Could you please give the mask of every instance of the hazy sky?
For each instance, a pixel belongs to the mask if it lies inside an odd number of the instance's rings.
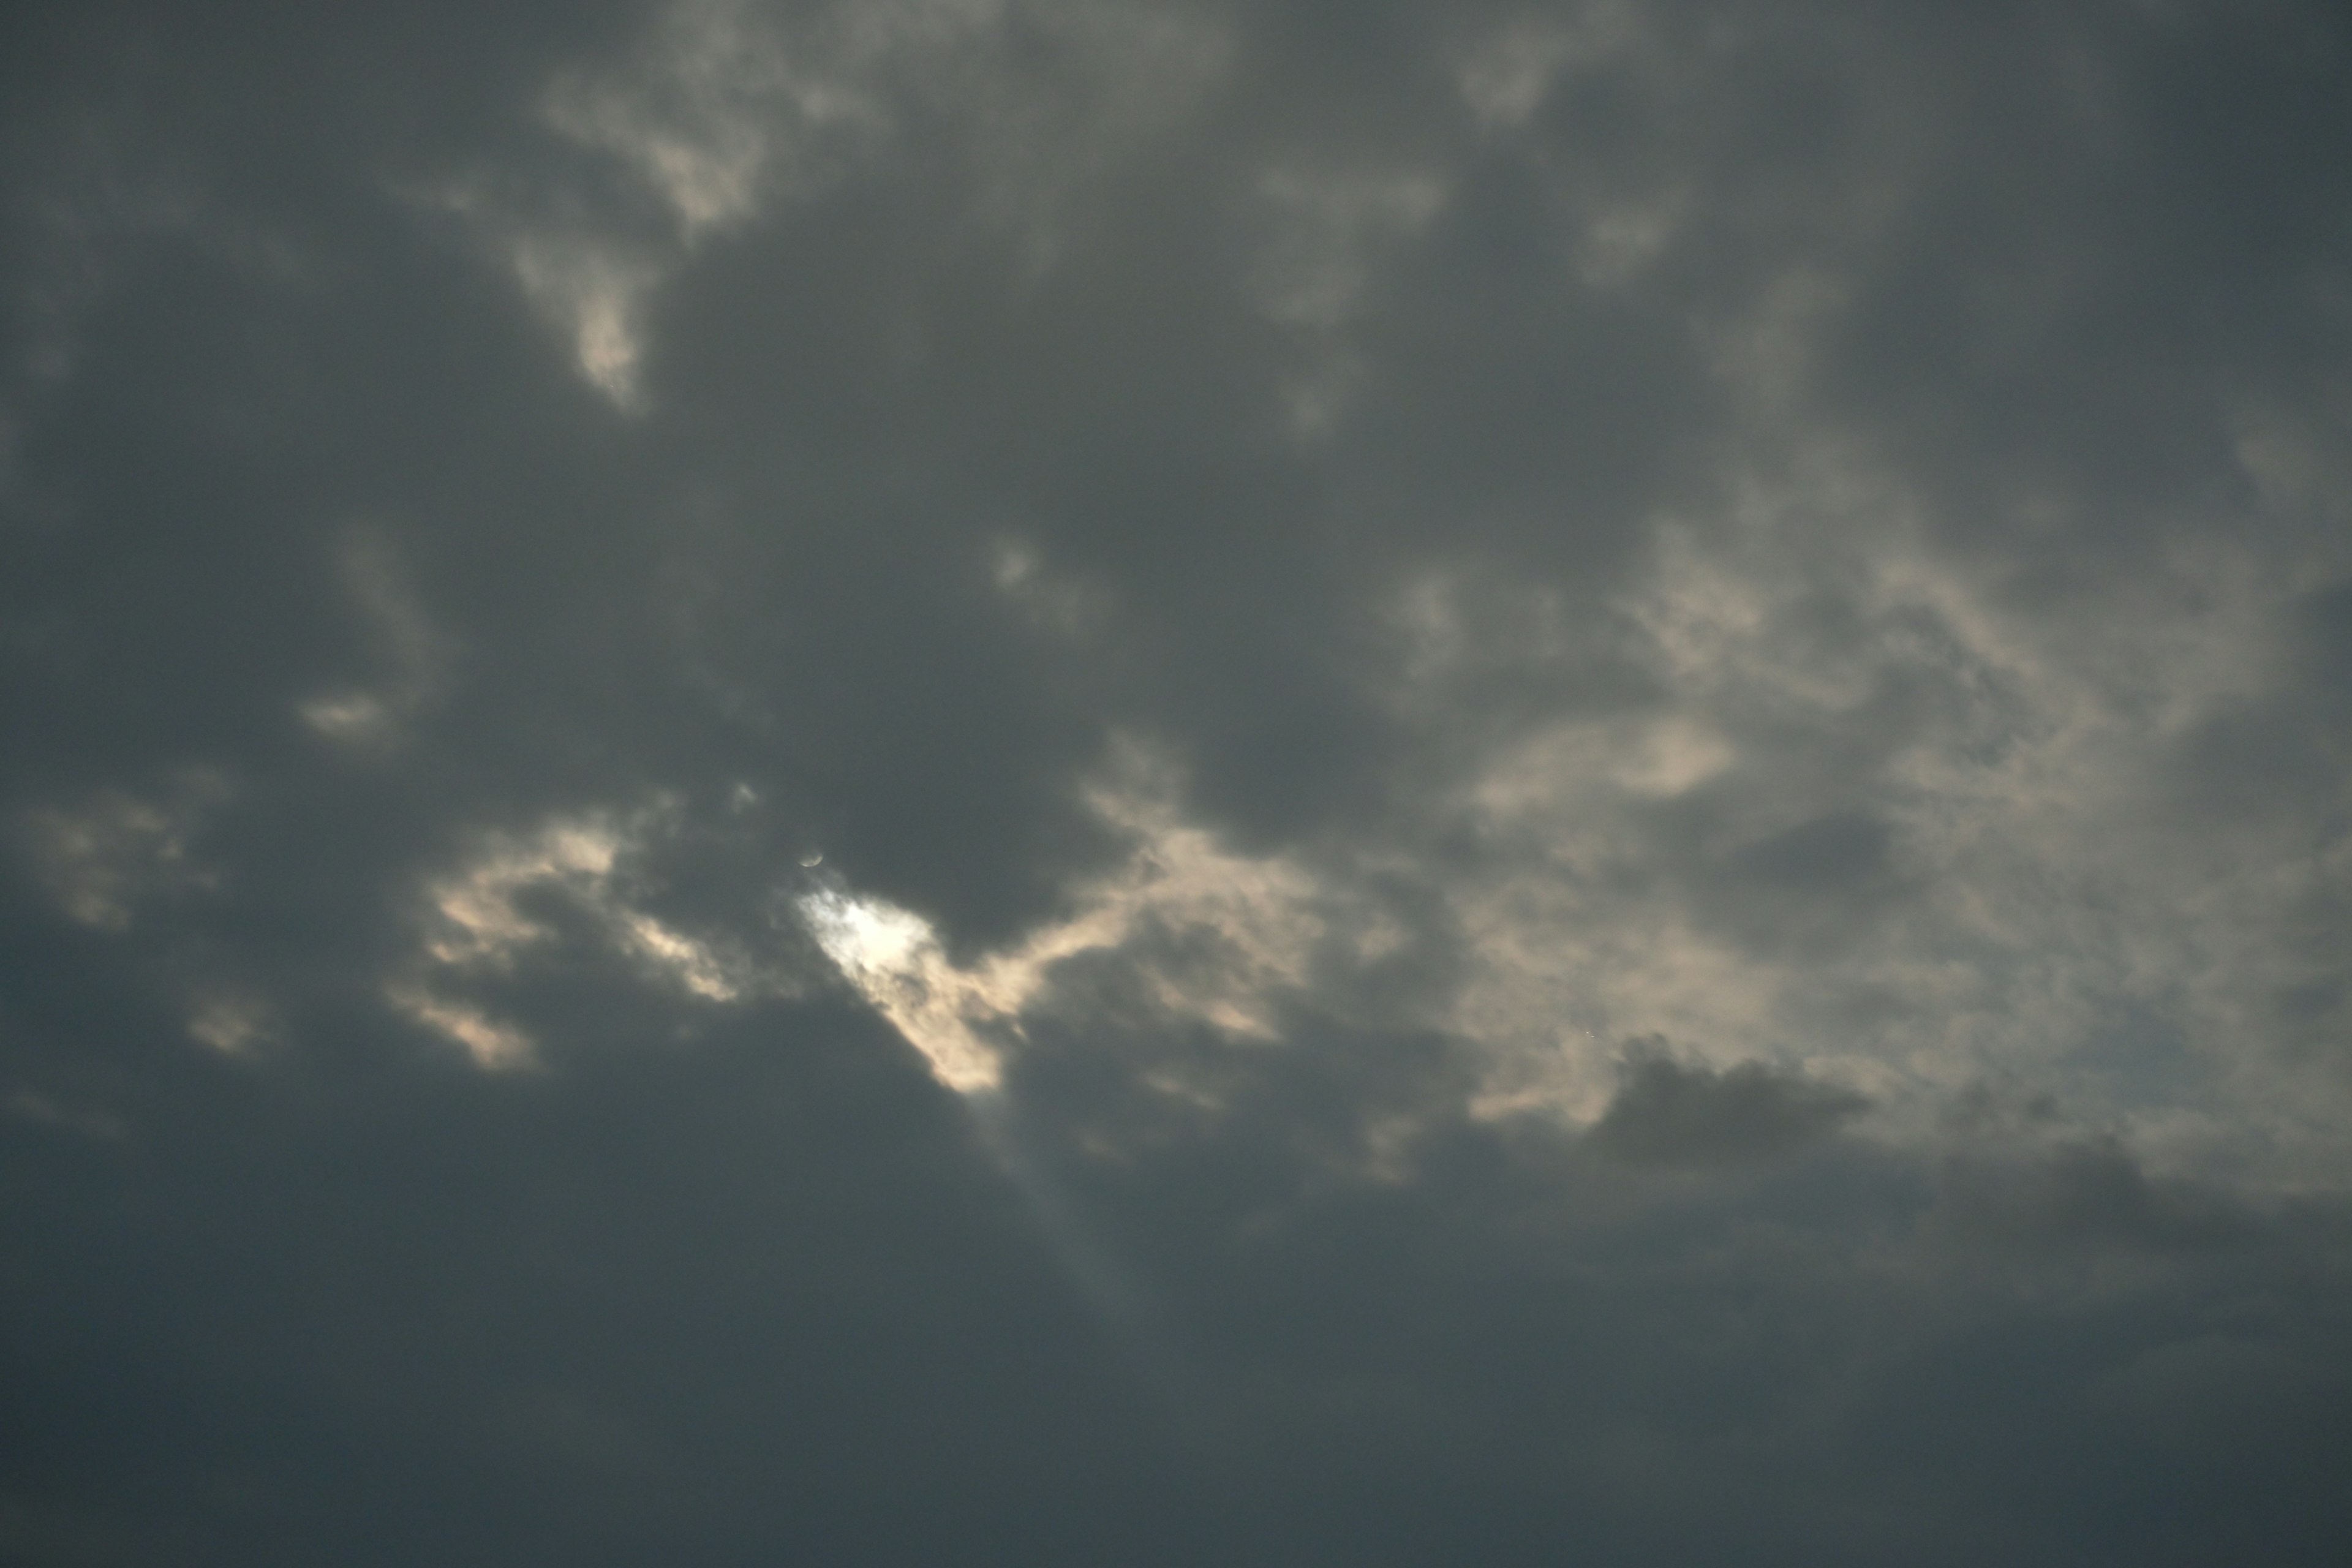
[[[2352,13],[2319,0],[1486,5],[1484,0],[514,0],[514,4],[16,5],[0,21],[0,1552],[9,1564],[2342,1564],[2352,1553]]]

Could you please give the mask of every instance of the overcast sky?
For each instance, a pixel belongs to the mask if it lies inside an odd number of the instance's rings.
[[[2121,0],[1864,6],[1828,0],[624,0],[330,5],[14,5],[0,32],[0,1561],[27,1564],[2343,1564],[2352,1552],[2352,13],[2323,0]]]

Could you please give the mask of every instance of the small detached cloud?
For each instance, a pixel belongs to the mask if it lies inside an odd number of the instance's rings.
[[[488,834],[457,868],[428,879],[422,891],[417,949],[384,983],[383,995],[394,1010],[457,1043],[484,1069],[507,1070],[534,1064],[534,1044],[521,1026],[498,1019],[452,989],[509,976],[533,952],[561,946],[565,930],[548,915],[559,908],[581,921],[578,930],[645,978],[699,1005],[735,1005],[755,998],[796,994],[801,984],[787,964],[728,934],[690,934],[644,907],[657,880],[650,868],[654,851],[679,827],[677,803],[660,801],[631,813],[593,812],[552,817],[527,834]],[[534,912],[533,900],[547,900],[549,914]]]
[[[119,789],[103,789],[79,805],[37,807],[20,819],[20,840],[41,880],[65,915],[79,924],[112,933],[127,931],[141,909],[154,900],[216,889],[223,873],[199,855],[194,843],[205,821],[235,793],[224,774],[202,770],[187,773],[163,793],[143,795]]]
[[[361,751],[380,752],[398,743],[405,722],[440,692],[452,647],[422,609],[391,542],[380,531],[357,528],[349,534],[340,553],[340,574],[359,623],[359,634],[378,673],[375,681],[314,695],[300,701],[298,710],[303,722],[323,739]]]

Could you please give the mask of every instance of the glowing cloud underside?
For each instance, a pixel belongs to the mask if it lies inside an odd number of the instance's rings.
[[[990,972],[965,973],[951,966],[928,922],[900,907],[825,888],[800,899],[800,910],[816,942],[849,982],[923,1055],[940,1083],[962,1095],[995,1089],[1003,1077],[999,1054],[974,1030],[975,1020],[1009,1017],[1028,988],[997,983]]]
[[[681,932],[633,905],[626,865],[663,826],[659,810],[631,818],[601,814],[551,820],[529,837],[493,838],[467,865],[428,884],[424,898],[425,931],[415,963],[387,982],[384,995],[394,1009],[459,1045],[486,1070],[509,1070],[531,1066],[535,1049],[530,1036],[451,992],[467,981],[510,972],[523,952],[555,942],[556,931],[526,913],[520,900],[533,889],[559,893],[644,973],[707,1004],[730,1004],[779,990],[779,979],[722,942]]]
[[[1301,869],[1279,859],[1252,859],[1227,852],[1210,834],[1177,820],[1165,782],[1151,776],[1148,759],[1127,757],[1119,784],[1089,791],[1089,804],[1107,824],[1130,837],[1135,851],[1116,871],[1081,892],[1076,915],[1037,930],[1017,947],[964,969],[951,964],[929,923],[912,911],[830,882],[799,897],[797,910],[820,948],[850,984],[921,1053],[941,1083],[965,1095],[994,1089],[1003,1076],[1001,1043],[1018,1039],[1023,1013],[1045,997],[1052,967],[1081,953],[1118,949],[1142,993],[1171,1017],[1196,1020],[1238,1038],[1276,1039],[1276,998],[1304,981],[1307,951],[1324,929],[1311,904],[1316,887]],[[1200,933],[1223,957],[1213,964],[1172,968],[1130,940],[1151,931]]]

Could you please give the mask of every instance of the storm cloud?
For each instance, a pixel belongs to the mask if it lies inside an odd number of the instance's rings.
[[[2094,3],[1927,13],[1798,3],[1223,5],[1221,0],[621,0],[594,5],[19,8],[0,35],[0,1557],[21,1563],[2341,1563],[2352,1550],[2352,26],[2325,4]]]

